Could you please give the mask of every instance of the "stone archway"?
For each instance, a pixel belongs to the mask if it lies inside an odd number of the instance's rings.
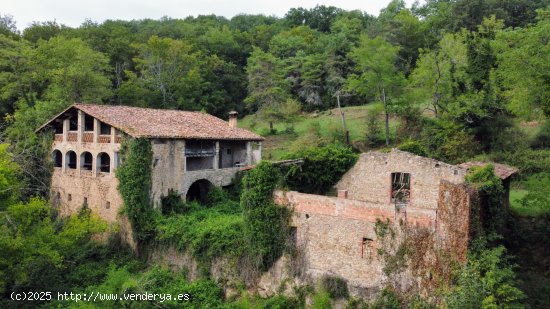
[[[208,180],[204,179],[200,179],[192,183],[188,190],[187,189],[186,197],[186,201],[197,201],[201,203],[205,203],[206,201],[206,197],[208,193],[214,185]]]

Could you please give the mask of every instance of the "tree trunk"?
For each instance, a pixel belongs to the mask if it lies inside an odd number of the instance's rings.
[[[271,132],[273,134],[274,133],[273,122],[274,121],[269,121],[270,134]]]
[[[385,140],[386,146],[389,146],[389,116],[386,99],[385,90],[386,89],[382,88],[382,98],[384,106],[385,118]]]

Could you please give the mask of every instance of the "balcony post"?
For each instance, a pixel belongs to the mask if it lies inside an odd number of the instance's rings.
[[[68,119],[64,119],[63,122],[63,142],[67,142],[69,127],[70,129],[70,120]]]
[[[99,142],[100,126],[100,121],[96,118],[94,118],[94,132],[93,141],[94,143],[98,143]]]
[[[219,169],[219,152],[220,150],[219,145],[219,141],[216,141],[215,144],[215,148],[214,165],[214,169]]]
[[[246,144],[246,164],[247,166],[252,165],[252,143],[251,141],[247,141]]]
[[[114,144],[115,142],[116,133],[116,129],[115,128],[111,126],[111,130],[110,133],[111,137],[110,138],[111,144]]]
[[[78,114],[77,121],[78,125],[77,126],[77,142],[82,143],[83,141],[84,122],[84,118],[85,114],[80,110],[78,110]]]

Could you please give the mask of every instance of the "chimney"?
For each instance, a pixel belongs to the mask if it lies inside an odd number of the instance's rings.
[[[228,122],[230,127],[235,128],[237,127],[237,118],[238,112],[234,111],[230,111],[229,114],[229,120]]]
[[[340,189],[342,190],[338,190],[338,198],[343,199],[347,199],[348,197],[348,190],[344,190]]]

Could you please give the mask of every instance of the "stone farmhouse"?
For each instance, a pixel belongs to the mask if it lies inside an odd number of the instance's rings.
[[[453,165],[394,149],[387,153],[375,151],[361,154],[355,166],[350,169],[335,186],[338,193],[336,197],[307,194],[294,191],[275,191],[275,198],[278,203],[293,208],[291,234],[297,250],[299,268],[302,279],[312,282],[325,275],[341,277],[347,281],[351,292],[356,295],[369,298],[390,282],[405,291],[415,287],[422,289],[434,284],[435,270],[451,258],[457,261],[465,261],[468,244],[474,234],[475,226],[483,216],[478,193],[464,182],[469,168],[487,164],[480,162],[471,162],[459,165]],[[418,261],[408,261],[405,268],[397,278],[387,273],[388,262],[387,257],[397,253],[400,243],[410,246],[425,245],[417,249]],[[502,164],[494,164],[496,175],[504,181],[505,190],[509,191],[509,179],[518,170]],[[375,230],[385,223],[396,232],[393,237],[379,235]]]
[[[180,193],[185,199],[202,199],[210,186],[225,186],[230,185],[235,174],[242,168],[253,164],[261,160],[262,142],[263,138],[249,131],[237,127],[237,113],[231,111],[228,122],[205,113],[173,110],[164,110],[123,106],[84,104],[74,104],[43,125],[38,131],[53,130],[52,158],[54,165],[51,186],[52,198],[58,206],[62,215],[76,213],[85,202],[91,210],[107,221],[113,223],[117,221],[117,215],[123,203],[117,188],[118,182],[114,172],[121,162],[120,149],[123,138],[146,138],[151,141],[153,153],[152,172],[152,189],[151,196],[154,204],[159,204],[162,196],[166,196],[170,190]]]

